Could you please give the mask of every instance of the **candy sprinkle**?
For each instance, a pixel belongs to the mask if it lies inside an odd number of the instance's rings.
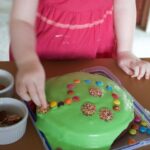
[[[112,111],[107,108],[103,108],[101,109],[100,110],[99,115],[100,119],[107,121],[112,120],[113,116],[112,112],[110,112]]]
[[[45,108],[41,107],[37,107],[37,112],[40,113],[47,113],[49,109],[49,107]]]
[[[93,104],[89,102],[86,103],[81,106],[81,110],[84,115],[88,116],[92,116],[96,111],[96,106]]]
[[[98,97],[102,96],[102,91],[100,89],[96,88],[90,88],[89,91],[90,95],[93,96],[100,96]]]

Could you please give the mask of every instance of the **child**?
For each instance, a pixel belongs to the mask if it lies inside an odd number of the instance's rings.
[[[117,61],[120,68],[127,74],[140,80],[141,78],[150,79],[150,63],[143,61],[136,57],[131,52],[134,32],[136,21],[136,11],[135,0],[31,0],[14,0],[14,2],[11,17],[10,30],[12,51],[18,70],[16,78],[16,91],[24,100],[28,100],[32,99],[36,105],[46,108],[47,104],[45,98],[44,90],[45,74],[39,59],[74,59],[83,58],[88,59],[92,58],[109,57],[117,56]]]

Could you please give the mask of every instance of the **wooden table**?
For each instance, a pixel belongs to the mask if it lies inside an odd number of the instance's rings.
[[[68,61],[45,61],[44,60],[43,65],[45,69],[47,78],[58,75],[74,71],[78,71],[82,69],[87,67],[98,66],[102,66],[106,67],[110,70],[120,79],[124,86],[141,104],[146,108],[150,110],[150,80],[147,80],[143,79],[139,81],[128,76],[120,69],[118,67],[115,60],[111,59],[96,59],[94,60],[88,60]],[[22,139],[13,144],[2,146],[0,146],[0,150],[29,150],[27,149],[34,150],[44,150],[44,148],[41,141],[36,132],[30,120],[30,118],[28,121],[27,130],[25,134]],[[12,73],[14,76],[16,72],[16,68],[14,63],[10,62],[0,62],[0,69],[5,69]],[[140,148],[140,150],[150,150],[150,145],[146,147]],[[150,62],[150,58],[146,60]]]

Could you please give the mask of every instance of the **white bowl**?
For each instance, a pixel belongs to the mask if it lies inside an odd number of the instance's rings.
[[[28,110],[25,104],[22,102],[16,99],[6,97],[4,98],[0,98],[0,111],[3,111],[1,110],[12,112],[20,115],[23,118],[20,121],[12,125],[4,127],[0,127],[0,145],[10,144],[15,142],[21,138],[24,134],[26,130],[27,121],[28,115]]]
[[[6,87],[4,89],[0,90],[0,97],[11,97],[13,94],[14,80],[13,76],[12,75],[12,74],[5,70],[1,69],[0,70],[0,84],[4,85]]]

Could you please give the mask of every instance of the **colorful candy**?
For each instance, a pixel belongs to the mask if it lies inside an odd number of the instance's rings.
[[[115,106],[119,106],[120,105],[120,101],[117,99],[116,98],[113,102]]]
[[[130,129],[129,132],[130,135],[136,135],[137,133],[138,132],[134,129]]]
[[[116,111],[120,111],[120,107],[118,106],[113,106],[113,110]]]
[[[64,103],[70,105],[72,103],[72,99],[70,98],[66,98],[68,99],[65,99]]]
[[[90,84],[91,82],[91,80],[85,80],[84,79],[85,83]]]
[[[106,88],[108,91],[112,91],[113,87],[112,89],[112,86],[107,85]]]
[[[150,128],[147,128],[147,134],[150,135]]]
[[[98,86],[102,86],[103,84],[103,82],[101,81],[96,81],[96,85]]]
[[[119,97],[116,93],[112,93],[112,97],[115,99],[119,99]]]
[[[74,93],[74,91],[72,90],[70,90],[66,93],[69,95],[73,95]]]
[[[135,116],[134,122],[135,121],[137,123],[141,122],[141,117],[139,116]]]
[[[80,97],[79,96],[75,96],[71,99],[76,102],[80,101]]]
[[[81,82],[80,81],[79,79],[75,79],[77,80],[73,80],[75,81],[73,82],[77,84]]]
[[[133,124],[131,127],[132,129],[139,130],[139,125],[137,124]]]
[[[142,125],[139,129],[140,132],[142,133],[146,133],[147,132],[147,128],[143,126]]]
[[[147,127],[148,123],[146,121],[142,120],[140,123],[142,126]]]
[[[132,138],[129,138],[128,141],[128,145],[131,145],[136,143],[136,140]]]
[[[57,106],[57,102],[55,101],[51,101],[49,104],[50,107],[53,108]]]
[[[76,86],[73,84],[68,84],[67,87],[68,89],[72,89]]]
[[[57,106],[59,107],[64,105],[64,103],[65,102],[61,101],[59,102],[58,102]]]

